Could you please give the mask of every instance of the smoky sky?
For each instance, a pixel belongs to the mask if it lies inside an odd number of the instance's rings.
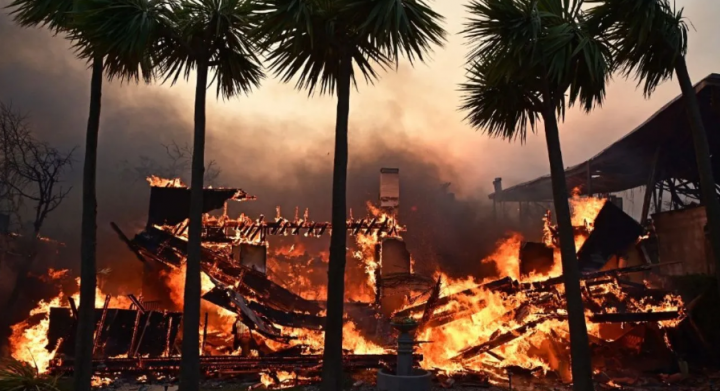
[[[408,228],[406,238],[420,269],[431,270],[437,266],[459,273],[475,273],[480,260],[504,232],[504,228],[489,223],[489,207],[482,199],[458,198],[451,194],[461,181],[459,174],[442,150],[411,137],[395,122],[403,113],[402,105],[397,102],[386,106],[386,114],[361,125],[366,137],[350,145],[350,161],[348,171],[348,204],[356,217],[364,216],[366,202],[377,200],[379,193],[379,171],[381,167],[398,167],[401,175],[401,220]],[[61,149],[76,147],[74,168],[65,178],[65,185],[74,187],[63,205],[49,217],[42,233],[67,243],[59,266],[78,269],[82,171],[85,131],[88,109],[90,72],[86,64],[74,57],[67,40],[39,29],[25,29],[14,26],[7,15],[1,15],[0,23],[0,100],[27,114],[29,123],[37,137]],[[103,86],[101,125],[98,152],[98,255],[101,268],[109,266],[131,281],[140,273],[140,267],[109,227],[110,222],[116,222],[129,236],[142,229],[146,218],[149,188],[141,177],[128,175],[128,169],[140,165],[143,157],[160,166],[168,162],[162,144],[173,142],[184,144],[191,142],[192,123],[187,120],[187,108],[175,98],[182,90],[168,89],[159,90],[148,86],[106,81]],[[283,142],[283,132],[317,132],[312,123],[289,120],[267,122],[253,117],[229,120],[208,112],[207,160],[214,160],[221,171],[216,183],[228,187],[240,187],[259,199],[231,206],[231,213],[243,212],[255,217],[261,214],[272,217],[279,205],[285,217],[291,218],[297,206],[301,213],[307,208],[314,221],[330,220],[333,139],[331,131],[319,137],[318,142],[300,147]],[[327,249],[327,239],[320,239],[308,246]],[[230,130],[220,135],[212,131],[218,127]],[[327,108],[334,111],[334,103]]]

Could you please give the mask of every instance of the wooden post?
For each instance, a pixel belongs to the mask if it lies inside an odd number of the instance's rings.
[[[143,329],[139,337],[137,344],[133,353],[132,357],[137,357],[137,356],[140,351],[141,346],[148,326],[150,324],[151,318],[152,315],[154,311],[150,311],[146,313],[147,315],[146,321],[144,325]]]
[[[644,196],[643,204],[640,222],[643,226],[647,223],[650,205],[651,196],[655,189],[655,185],[657,181],[657,168],[659,160],[661,150],[661,146],[658,146],[654,155],[648,180],[646,183],[646,190]]]
[[[206,312],[205,315],[205,320],[204,324],[203,337],[201,349],[201,353],[203,356],[205,352],[205,348],[207,337],[208,317],[208,312]]]
[[[111,296],[110,295],[106,295],[101,317],[95,336],[93,344],[93,355],[96,353],[97,349],[105,323],[106,318]]]
[[[75,321],[77,321],[78,317],[78,311],[75,300],[71,297],[68,298],[69,305],[70,303],[71,312]]]
[[[172,316],[168,315],[167,315],[169,319],[168,322],[168,329],[166,339],[166,344],[164,354],[165,357],[169,357],[171,354],[170,355],[171,349],[171,337],[173,326],[173,320]]]
[[[137,309],[135,321],[129,349],[128,348],[127,357],[129,358],[134,357],[134,353],[135,351],[134,347],[136,343],[138,336],[139,326],[142,313],[141,309]]]

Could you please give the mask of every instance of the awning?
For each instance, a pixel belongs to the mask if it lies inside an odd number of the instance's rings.
[[[613,193],[646,185],[657,154],[658,158],[657,181],[672,178],[696,181],[698,176],[695,161],[694,151],[689,126],[681,96],[678,96],[655,113],[651,117],[628,134],[588,160],[565,170],[568,189],[577,188],[581,194],[588,194],[588,178],[591,177],[591,191],[595,194]],[[712,74],[695,85],[696,90],[712,156],[718,156],[720,152],[720,74]],[[551,177],[548,175],[502,190],[502,201],[552,201]],[[717,178],[720,170],[720,159],[712,158],[713,169]],[[489,195],[489,199],[496,199],[494,193]]]

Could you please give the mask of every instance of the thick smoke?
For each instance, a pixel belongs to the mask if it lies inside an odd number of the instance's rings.
[[[380,117],[351,113],[351,127],[350,164],[348,174],[348,203],[356,217],[364,214],[366,202],[378,200],[380,167],[399,167],[401,177],[401,202],[400,221],[408,226],[406,238],[419,270],[431,271],[438,267],[455,276],[481,273],[480,260],[488,254],[505,229],[493,223],[485,196],[456,198],[452,193],[463,187],[461,173],[438,145],[423,145],[408,135],[412,131],[399,128],[403,98],[388,91],[387,113]],[[98,179],[98,255],[101,268],[109,267],[122,289],[136,289],[142,268],[108,226],[114,221],[131,236],[144,225],[148,204],[149,188],[142,178],[128,178],[127,166],[140,165],[140,156],[150,156],[162,165],[165,152],[161,145],[175,141],[183,145],[191,140],[190,97],[177,97],[183,90],[105,82],[103,93]],[[0,19],[0,52],[7,53],[0,60],[0,99],[29,114],[29,120],[38,137],[62,148],[79,147],[74,170],[66,181],[75,187],[62,207],[53,213],[42,232],[68,244],[57,266],[79,270],[79,241],[82,161],[89,90],[89,69],[69,51],[69,41],[43,30],[18,28],[5,14]],[[260,199],[233,207],[232,213],[273,216],[278,205],[286,217],[292,217],[295,207],[308,208],[314,221],[330,220],[332,168],[332,128],[325,125],[326,135],[318,138],[314,124],[272,121],[272,112],[265,118],[248,118],[239,123],[227,119],[212,110],[208,114],[208,160],[215,160],[222,171],[217,181],[220,186],[239,186]],[[312,133],[318,143],[300,148],[283,141],[283,132]],[[320,239],[306,245],[318,251],[327,249],[327,240]],[[235,133],[217,133],[216,129],[232,129]],[[328,99],[328,110],[334,110],[334,105]]]

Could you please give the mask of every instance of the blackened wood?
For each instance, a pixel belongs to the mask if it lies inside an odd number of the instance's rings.
[[[442,280],[442,276],[439,276],[437,282],[434,287],[428,300],[425,305],[425,308],[420,323],[421,329],[429,321],[433,314],[436,307],[437,300],[438,300],[441,288]]]
[[[208,317],[209,316],[208,312],[205,313],[204,323],[203,336],[201,350],[201,354],[205,354],[205,349],[207,338]]]
[[[538,325],[547,321],[560,318],[560,316],[548,316],[528,323],[513,330],[500,334],[488,341],[480,345],[474,346],[466,349],[456,356],[451,359],[455,361],[469,359],[511,342],[528,332]]]
[[[166,187],[151,187],[147,226],[168,224],[169,225],[176,225],[188,218],[190,206],[190,189],[184,187],[180,188]],[[206,213],[218,209],[223,208],[226,201],[232,199],[243,200],[249,198],[241,189],[203,189],[203,196],[202,213]]]
[[[621,256],[640,236],[644,230],[640,224],[611,202],[606,202],[594,221],[594,227],[591,233],[576,255],[582,272],[592,272],[601,269],[612,256]]]
[[[650,312],[628,313],[616,313],[594,314],[588,320],[593,323],[629,323],[654,322],[678,319],[681,315],[676,311],[664,311],[662,312]]]
[[[134,295],[135,294],[128,294],[127,297],[128,297],[139,312],[144,313],[146,312],[146,310],[144,306],[142,304]]]
[[[150,323],[154,311],[149,311],[151,312],[146,313],[146,321],[141,332],[135,349],[133,352],[132,357],[136,357],[137,356],[144,339],[148,326]]]
[[[94,339],[93,344],[93,355],[96,353],[98,344],[101,338],[105,325],[105,320],[106,322],[108,308],[111,296],[110,295],[106,295],[105,301],[103,306],[101,318],[96,330]]]
[[[203,371],[208,372],[223,370],[253,370],[257,372],[270,369],[276,370],[294,371],[298,369],[316,369],[322,361],[322,355],[300,355],[298,356],[246,357],[234,356],[200,356],[200,364]],[[135,374],[158,373],[175,374],[179,372],[180,357],[149,358],[135,357],[137,358],[113,358],[93,361],[93,368],[99,373],[131,373]],[[342,355],[342,366],[348,369],[379,368],[384,366],[396,358],[395,354],[384,354],[380,355]],[[62,360],[53,360],[50,365],[50,372],[56,374],[73,374],[73,358],[67,358]],[[413,358],[416,366],[423,360],[423,355],[415,354]]]
[[[74,319],[77,320],[78,316],[78,311],[75,300],[71,297],[69,297],[68,300],[72,313]]]

